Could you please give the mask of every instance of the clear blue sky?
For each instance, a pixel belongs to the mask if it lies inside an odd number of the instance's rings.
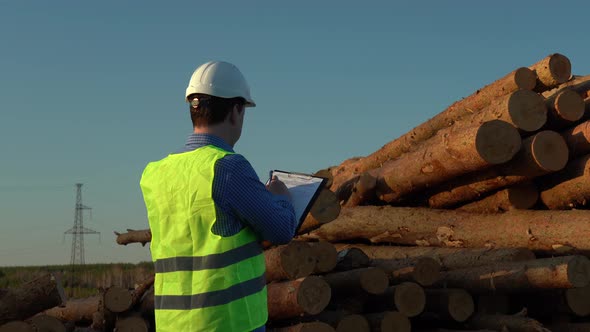
[[[0,1],[0,265],[69,264],[71,237],[62,242],[63,232],[74,225],[75,182],[84,182],[83,202],[93,208],[93,218],[85,217],[85,225],[102,233],[101,243],[96,236],[86,236],[86,262],[135,262],[149,259],[149,250],[136,245],[125,247],[115,245],[112,231],[147,227],[145,210],[138,183],[143,168],[149,161],[161,158],[182,146],[192,127],[182,95],[192,71],[203,62],[215,59],[236,63],[248,80],[258,107],[247,111],[243,135],[235,149],[249,159],[261,178],[273,168],[312,172],[354,156],[366,155],[439,112],[454,101],[499,78],[518,67],[531,65],[552,52],[559,52],[569,57],[575,74],[590,74],[590,47],[587,40],[589,1],[522,1],[385,1],[379,2],[325,1],[215,1]]]

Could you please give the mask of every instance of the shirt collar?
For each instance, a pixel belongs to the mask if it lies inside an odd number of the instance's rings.
[[[233,148],[226,142],[221,138],[217,136],[210,134],[199,134],[193,133],[188,136],[185,145],[185,149],[189,151],[194,150],[200,147],[208,145],[212,145],[222,149],[229,152],[234,152]]]

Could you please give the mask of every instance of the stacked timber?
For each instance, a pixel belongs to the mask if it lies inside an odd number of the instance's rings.
[[[356,157],[315,173],[328,179],[327,186],[313,206],[294,241],[286,245],[265,244],[265,255],[269,316],[268,331],[590,331],[590,213],[587,209],[590,196],[590,76],[572,76],[570,60],[561,54],[553,54],[530,66],[518,68],[467,97],[454,103],[442,112],[366,157]],[[140,243],[144,245],[151,240],[150,230],[129,230],[125,233],[116,233],[118,244]]]

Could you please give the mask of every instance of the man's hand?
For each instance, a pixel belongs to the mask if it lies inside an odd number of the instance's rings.
[[[266,187],[272,194],[277,195],[282,195],[286,196],[290,199],[292,198],[291,197],[286,185],[275,176],[273,176],[270,182],[266,186]]]

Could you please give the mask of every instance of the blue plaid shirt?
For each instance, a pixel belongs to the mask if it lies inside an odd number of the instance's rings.
[[[263,184],[250,164],[241,154],[230,154],[219,160],[215,163],[212,195],[217,209],[216,213],[217,217],[216,221],[212,228],[213,233],[222,236],[230,236],[235,234],[245,227],[251,227],[262,239],[267,240],[275,244],[281,244],[288,243],[293,238],[298,222],[292,205],[286,197],[271,194]],[[222,139],[216,136],[207,134],[191,134],[188,138],[184,147],[180,152],[188,152],[207,145],[212,145],[230,152],[234,152],[231,146]],[[263,326],[253,332],[265,332],[265,327]]]

